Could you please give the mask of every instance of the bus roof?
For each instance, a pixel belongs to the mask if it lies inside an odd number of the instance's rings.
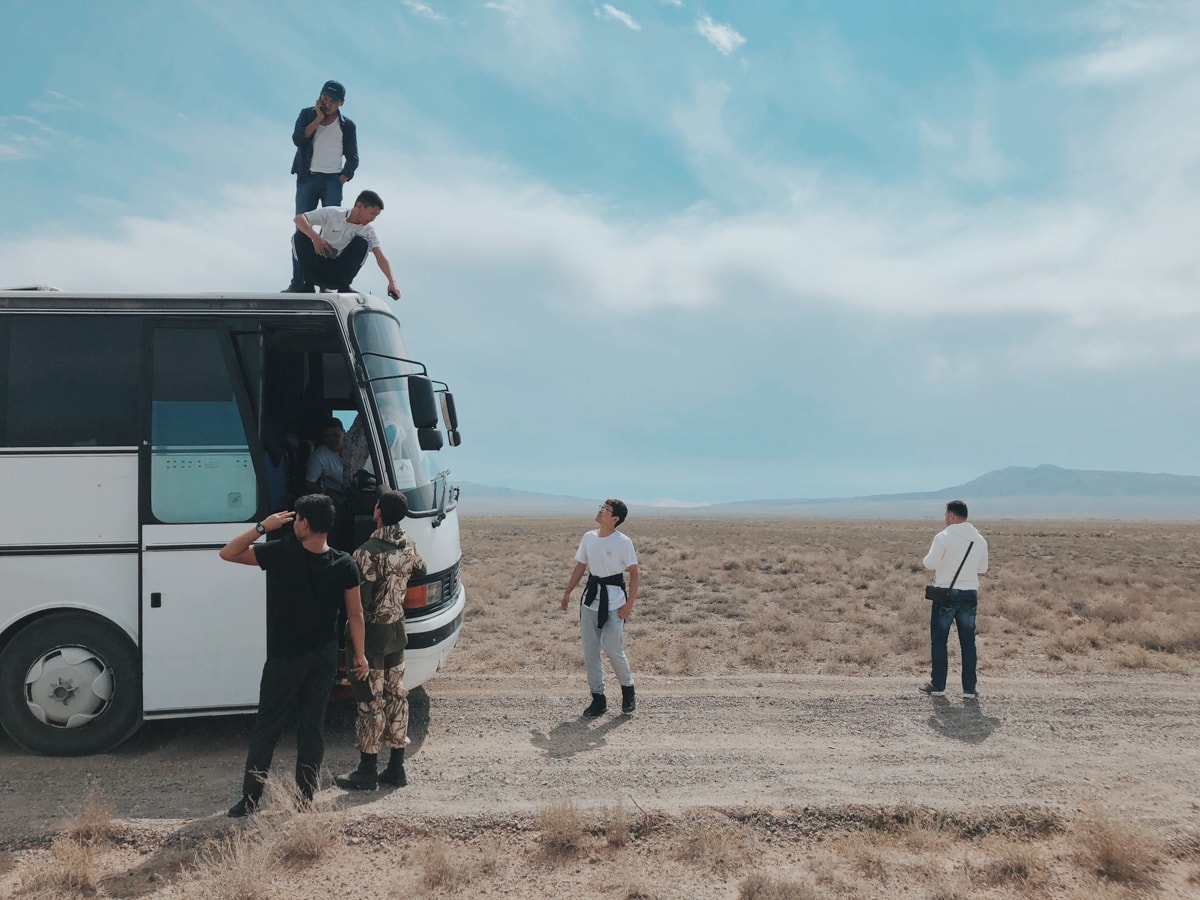
[[[0,291],[0,311],[126,312],[193,313],[242,313],[303,314],[339,312],[344,315],[357,307],[391,312],[385,303],[377,298],[359,293],[339,294],[331,292],[309,295],[237,292],[179,294],[66,292],[40,286]]]

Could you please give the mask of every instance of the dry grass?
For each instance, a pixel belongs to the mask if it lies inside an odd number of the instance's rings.
[[[100,851],[96,844],[78,840],[64,835],[54,840],[46,851],[38,856],[21,874],[18,884],[19,896],[46,898],[94,896],[106,872],[99,863]]]
[[[809,885],[760,873],[756,873],[743,878],[738,887],[738,900],[821,900],[822,895]]]
[[[95,895],[106,872],[101,861],[111,842],[123,833],[123,826],[115,819],[111,804],[93,789],[88,791],[79,809],[65,820],[62,833],[53,841],[47,853],[41,856],[22,876],[19,889],[23,895],[45,897]]]
[[[629,842],[631,831],[630,822],[625,810],[622,799],[618,798],[614,805],[605,809],[605,819],[604,830],[606,843],[609,847],[618,848],[625,846]]]
[[[727,818],[702,814],[681,823],[677,842],[676,857],[684,862],[719,873],[733,872],[743,865],[752,851],[753,841],[740,825],[730,822]]]
[[[540,831],[540,841],[547,855],[551,857],[563,857],[572,855],[582,849],[587,837],[587,827],[581,814],[575,803],[568,799],[562,798],[544,805],[538,813],[537,820]]]
[[[855,675],[899,675],[921,670],[928,659],[927,606],[920,598],[929,576],[920,563],[940,522],[692,519],[633,519],[623,528],[637,544],[643,587],[625,642],[636,672],[676,676],[764,673]],[[989,541],[991,571],[983,579],[980,606],[981,671],[984,675],[1169,673],[1188,674],[1200,667],[1200,531],[1197,524],[998,522],[975,520]],[[479,518],[463,523],[464,571],[474,602],[453,660],[454,669],[469,674],[575,672],[580,664],[574,613],[562,614],[557,607],[585,521],[552,518],[510,519]],[[561,621],[559,629],[530,629],[530,616]]]
[[[419,856],[421,885],[428,891],[453,892],[470,881],[468,869],[464,864],[460,854],[449,844],[442,840],[432,840],[423,845]]]
[[[653,827],[628,826],[623,802],[606,808],[596,826],[569,800],[550,803],[534,814],[506,816],[502,824],[451,820],[400,828],[387,835],[351,828],[355,841],[345,841],[346,822],[322,812],[296,814],[275,808],[216,837],[194,834],[194,846],[179,846],[198,860],[189,871],[164,873],[160,890],[138,896],[255,900],[279,897],[325,897],[334,885],[378,896],[615,896],[629,899],[734,896],[746,900],[799,900],[866,897],[1015,898],[1049,896],[1102,900],[1150,895],[1183,896],[1194,894],[1200,875],[1195,834],[1183,832],[1167,838],[1096,803],[1072,820],[1046,808],[1010,807],[966,817],[917,806],[801,808],[768,812],[750,809],[697,811],[680,816],[652,813]],[[106,841],[97,841],[92,848],[64,833],[48,849],[28,852],[13,894],[26,897],[123,896],[112,879],[129,865],[128,857],[105,857]],[[287,864],[279,851],[278,835],[299,819],[325,820],[330,853],[315,867]],[[621,842],[608,837],[623,824],[637,839]]]
[[[1074,829],[1078,857],[1082,865],[1090,869],[1098,876],[1119,883],[1133,885],[1151,885],[1162,860],[1155,836],[1146,828],[1094,803],[1086,811]]]
[[[273,883],[283,872],[300,867],[310,867],[338,855],[344,848],[345,814],[306,802],[291,779],[268,778],[265,784],[261,811],[242,823],[233,824],[221,838],[211,839],[199,849],[187,885],[187,894],[212,900],[263,900],[277,895]]]

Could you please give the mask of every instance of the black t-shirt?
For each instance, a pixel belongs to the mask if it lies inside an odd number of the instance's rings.
[[[321,554],[308,552],[295,538],[288,538],[254,545],[258,564],[267,574],[267,650],[269,658],[292,657],[307,653],[325,644],[336,642],[338,612],[344,605],[344,592],[360,584],[359,568],[349,554],[332,548]]]

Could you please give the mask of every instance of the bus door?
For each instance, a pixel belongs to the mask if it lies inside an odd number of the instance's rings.
[[[230,538],[252,526],[259,508],[258,476],[247,434],[254,421],[226,329],[219,323],[158,324],[150,327],[149,434],[141,445],[141,509],[143,706],[147,715],[254,708],[266,653],[265,574],[255,567],[232,564],[219,559],[218,551]]]

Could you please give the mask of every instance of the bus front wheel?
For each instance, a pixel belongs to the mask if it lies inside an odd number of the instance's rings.
[[[30,751],[55,756],[85,755],[107,751],[129,737],[141,725],[141,695],[137,650],[120,629],[98,618],[74,613],[56,613],[30,623],[15,634],[0,653],[0,724],[14,741]]]

